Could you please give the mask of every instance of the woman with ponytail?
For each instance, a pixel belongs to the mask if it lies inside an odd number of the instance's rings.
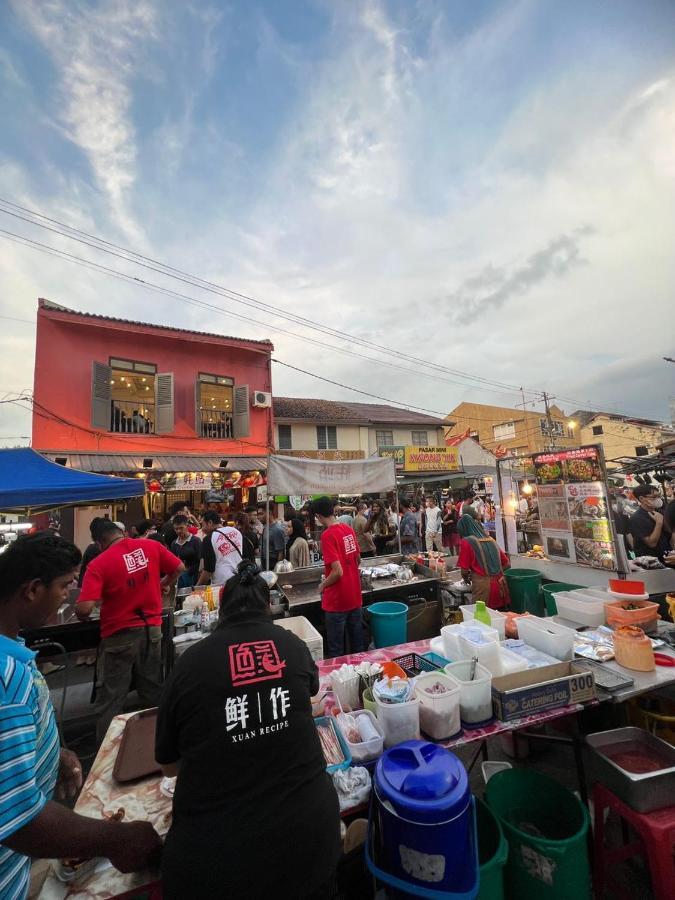
[[[269,588],[255,565],[245,559],[224,587],[217,627],[180,657],[166,684],[159,711],[155,754],[166,776],[177,775],[171,828],[166,839],[162,870],[164,900],[183,900],[187,897],[253,900],[281,895],[306,900],[334,896],[334,875],[340,851],[339,808],[312,716],[310,698],[319,692],[319,674],[305,644],[290,632],[274,624],[269,615]]]

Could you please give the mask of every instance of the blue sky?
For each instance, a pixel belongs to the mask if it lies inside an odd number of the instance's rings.
[[[471,2],[392,0],[274,0],[263,2],[17,0],[0,5],[0,196],[385,348],[459,370],[559,395],[562,406],[610,407],[666,419],[675,370],[660,359],[673,353],[672,303],[675,272],[675,6],[670,0]],[[0,314],[33,320],[37,295],[80,309],[275,340],[278,356],[329,378],[408,403],[447,412],[463,400],[513,405],[520,397],[392,369],[316,347],[277,331],[289,325],[272,313],[255,313],[260,325],[240,321],[231,314],[252,312],[220,300],[224,313],[207,312],[137,286],[128,286],[0,238]],[[1,392],[31,388],[34,331],[30,325],[5,319],[0,330]],[[360,399],[342,389],[277,368],[276,393]],[[122,269],[121,264],[0,213],[1,227]],[[30,434],[28,413],[2,406],[0,437]]]

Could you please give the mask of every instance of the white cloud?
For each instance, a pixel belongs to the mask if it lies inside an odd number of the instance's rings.
[[[22,18],[53,61],[57,72],[59,101],[55,103],[56,118],[62,125],[67,136],[87,155],[97,181],[107,196],[113,218],[121,229],[134,239],[140,239],[141,234],[131,212],[130,193],[136,181],[136,136],[131,117],[132,92],[138,64],[144,61],[142,51],[147,41],[157,37],[157,12],[152,0],[123,0],[94,7],[89,3],[55,0],[46,4],[35,0],[13,0],[16,13]]]

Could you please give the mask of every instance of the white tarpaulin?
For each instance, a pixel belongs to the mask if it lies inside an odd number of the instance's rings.
[[[267,487],[269,495],[361,494],[392,490],[396,487],[395,467],[394,460],[390,458],[377,458],[344,462],[312,460],[293,457],[273,455],[269,457],[267,476]]]

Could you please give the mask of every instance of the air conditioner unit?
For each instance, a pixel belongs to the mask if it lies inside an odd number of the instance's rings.
[[[266,392],[254,391],[252,395],[252,406],[255,408],[271,408],[272,404],[272,394]]]

